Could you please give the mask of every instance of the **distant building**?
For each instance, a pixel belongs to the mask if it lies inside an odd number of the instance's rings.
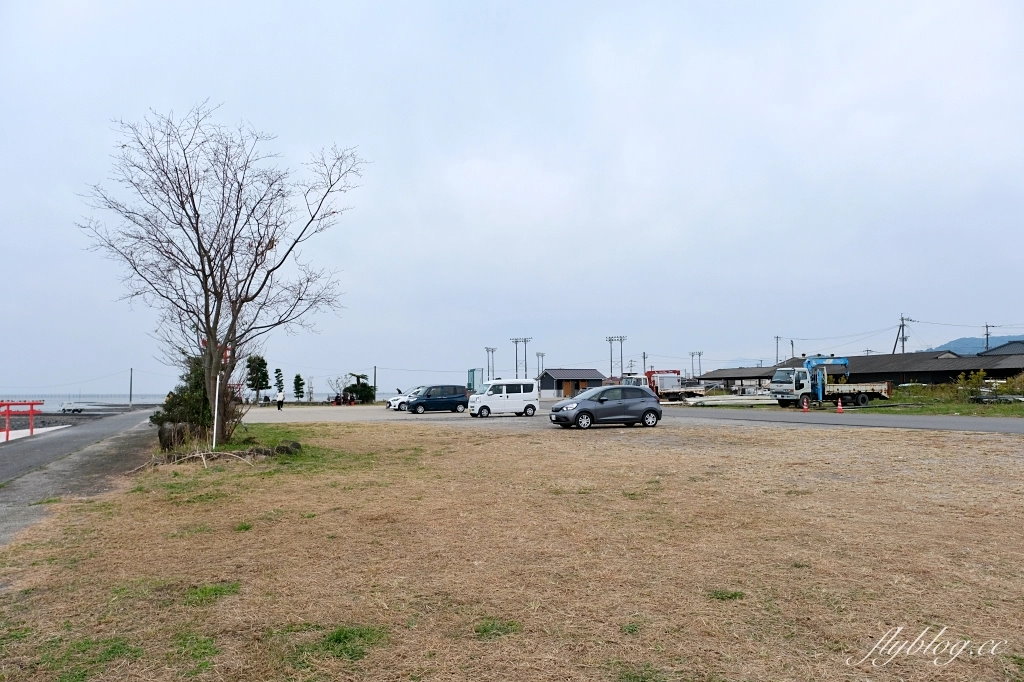
[[[978,356],[1003,355],[1015,355],[1017,354],[1024,355],[1024,341],[1016,340],[1018,341],[1012,341],[979,353]]]
[[[978,355],[962,356],[950,351],[930,351],[895,354],[880,354],[864,356],[847,356],[849,361],[850,382],[892,381],[896,385],[904,383],[936,384],[954,382],[961,373],[969,374],[983,369],[989,379],[1006,379],[1024,372],[1024,342],[1014,341],[995,348]],[[720,381],[728,388],[744,386],[767,386],[776,368],[797,367],[802,365],[804,357],[788,359],[774,367],[721,369],[706,373],[699,378],[704,381]],[[840,375],[846,373],[842,366],[828,366],[829,375]]]
[[[588,388],[602,385],[606,377],[595,369],[555,369],[547,369],[540,375],[540,384],[541,398],[555,398],[570,397]]]

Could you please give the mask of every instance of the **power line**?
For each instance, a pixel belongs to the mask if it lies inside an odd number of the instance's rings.
[[[896,328],[896,324],[891,326],[868,332],[859,332],[851,334],[839,336],[812,338],[791,337],[785,336],[791,340],[810,341],[818,341],[839,340],[857,337],[864,337],[892,330]]]

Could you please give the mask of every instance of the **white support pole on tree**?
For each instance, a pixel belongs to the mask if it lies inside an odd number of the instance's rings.
[[[215,450],[217,443],[217,430],[219,407],[219,394],[220,380],[223,372],[218,372],[215,390],[215,403],[213,419],[213,433],[211,450]]]

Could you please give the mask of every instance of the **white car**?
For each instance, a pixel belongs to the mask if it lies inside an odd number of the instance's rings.
[[[386,409],[393,409],[399,411],[407,411],[407,404],[411,397],[418,396],[425,387],[423,386],[419,386],[406,393],[401,393],[389,399],[385,405]]]
[[[468,405],[471,417],[488,417],[493,414],[513,414],[517,416],[533,417],[539,406],[539,389],[536,381],[530,380],[502,380],[498,379],[484,384],[481,391],[471,396]]]

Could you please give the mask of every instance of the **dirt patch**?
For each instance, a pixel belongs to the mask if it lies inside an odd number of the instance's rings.
[[[163,468],[135,479],[119,494],[55,504],[56,514],[1,554],[0,679],[50,679],[79,668],[92,679],[245,679],[702,680],[1009,679],[1024,674],[1024,552],[1019,538],[1024,516],[1024,441],[1018,436],[837,429],[821,430],[731,426],[508,433],[394,424],[299,424],[286,428],[305,445],[300,455],[251,466],[240,462]],[[1008,640],[995,654],[965,655],[942,667],[923,655],[900,655],[884,666],[855,665],[891,627],[912,638],[927,628],[949,640]],[[122,646],[102,661],[82,655],[83,643],[116,640]]]

